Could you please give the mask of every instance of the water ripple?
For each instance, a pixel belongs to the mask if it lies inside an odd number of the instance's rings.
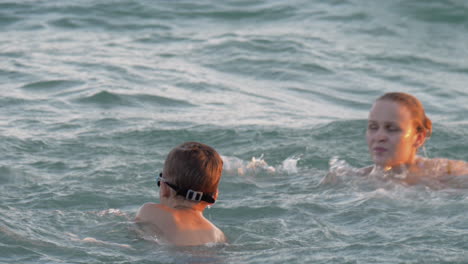
[[[87,104],[91,104],[106,108],[110,107],[129,106],[136,106],[140,104],[157,106],[159,107],[163,106],[178,107],[190,107],[194,106],[194,105],[186,101],[168,98],[154,95],[140,94],[135,94],[131,95],[112,92],[106,91],[102,91],[95,94],[77,99],[75,99],[78,103]]]
[[[80,81],[66,80],[49,80],[45,81],[41,81],[27,84],[22,86],[21,88],[27,90],[36,92],[39,91],[54,91],[67,89],[72,87],[79,86],[84,84],[85,83]]]

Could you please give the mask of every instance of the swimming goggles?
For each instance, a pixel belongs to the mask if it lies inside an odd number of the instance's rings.
[[[185,197],[185,199],[197,202],[202,201],[204,201],[208,203],[215,203],[215,200],[211,195],[205,194],[202,192],[194,191],[191,189],[183,189],[171,183],[170,183],[165,179],[163,177],[162,173],[160,173],[159,176],[160,177],[156,176],[157,184],[159,188],[160,186],[160,182],[162,181],[175,191],[176,191],[176,194]]]

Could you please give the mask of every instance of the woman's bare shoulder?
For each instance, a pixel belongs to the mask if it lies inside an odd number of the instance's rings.
[[[468,163],[464,161],[460,160],[449,160],[447,165],[448,167],[448,172],[450,175],[459,176],[464,175],[464,176],[468,175]]]
[[[419,168],[426,172],[439,177],[446,176],[464,176],[468,175],[468,162],[461,160],[453,160],[445,158],[426,158],[418,157],[417,162]]]

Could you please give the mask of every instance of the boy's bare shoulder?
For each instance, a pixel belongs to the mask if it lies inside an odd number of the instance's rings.
[[[144,204],[139,208],[134,221],[137,222],[151,222],[157,215],[160,210],[160,204],[152,203],[149,202]]]
[[[226,243],[227,241],[227,239],[223,231],[210,221],[206,219],[207,222],[209,227],[210,232],[208,233],[210,238],[211,242],[218,243]]]
[[[210,244],[214,243],[215,244],[219,244],[226,243],[227,241],[226,237],[222,231],[213,224],[210,228],[198,226],[191,230],[186,230],[188,229],[182,230],[178,229],[171,233],[167,233],[166,237],[172,244],[180,246],[190,246]]]
[[[216,243],[227,243],[227,239],[223,231],[217,227],[215,227],[215,239]]]

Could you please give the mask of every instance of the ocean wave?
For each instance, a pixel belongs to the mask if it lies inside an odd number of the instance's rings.
[[[83,81],[65,80],[43,80],[45,81],[40,81],[26,84],[21,87],[23,89],[36,92],[39,91],[56,91],[60,90],[61,91],[66,90],[70,88],[83,85],[84,83]]]
[[[127,94],[111,92],[105,90],[89,96],[75,99],[76,102],[84,104],[93,104],[102,107],[115,107],[124,106],[129,107],[133,106],[144,105],[178,107],[193,107],[194,105],[186,101],[159,96],[154,95],[138,94]]]
[[[401,7],[400,12],[408,14],[408,17],[421,21],[432,23],[438,23],[458,25],[468,25],[468,5],[463,1],[452,1],[448,0],[438,1],[420,1],[403,1]]]

